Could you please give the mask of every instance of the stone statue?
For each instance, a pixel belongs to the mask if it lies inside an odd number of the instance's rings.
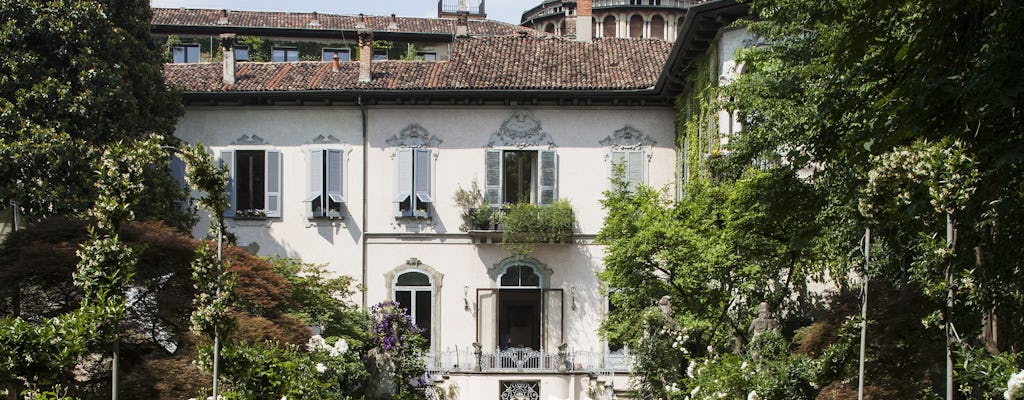
[[[762,333],[772,331],[770,332],[780,333],[780,324],[778,320],[772,317],[767,301],[759,304],[758,315],[751,323],[750,330],[753,336],[756,336]]]
[[[667,320],[673,320],[672,314],[673,312],[671,306],[670,300],[670,296],[666,295],[659,300],[658,305],[663,315]]]
[[[393,399],[397,394],[398,390],[396,378],[396,366],[394,361],[391,356],[377,348],[372,348],[367,352],[368,366],[368,372],[371,378],[368,380],[367,389],[367,399]]]

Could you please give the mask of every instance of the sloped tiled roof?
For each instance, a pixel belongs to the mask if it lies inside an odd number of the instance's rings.
[[[200,93],[235,92],[378,90],[426,90],[447,91],[470,90],[621,90],[644,89],[654,86],[671,50],[671,44],[659,40],[645,39],[602,39],[586,43],[551,37],[485,37],[460,38],[454,42],[450,59],[446,61],[376,61],[372,63],[373,79],[368,83],[358,83],[358,62],[342,62],[339,72],[332,71],[332,63],[311,61],[279,63],[243,62],[238,64],[235,85],[222,84],[222,63],[166,64],[164,70],[167,82],[187,92]]]
[[[316,31],[347,30],[355,30],[361,21],[359,16],[315,13],[242,11],[206,9],[172,8],[153,8],[152,25],[170,27],[209,27],[232,28],[295,29]],[[456,19],[433,18],[396,17],[396,27],[391,27],[391,16],[365,16],[366,28],[379,32],[454,34],[456,29]],[[536,30],[492,20],[469,20],[468,25],[468,33],[475,36],[523,34],[522,35],[542,35]]]

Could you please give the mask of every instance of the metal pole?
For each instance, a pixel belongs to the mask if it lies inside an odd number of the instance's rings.
[[[951,316],[953,305],[953,294],[952,259],[947,263],[946,270],[947,296],[945,320],[946,350],[946,400],[953,400],[953,395],[954,391],[953,386],[953,379],[952,342]],[[954,233],[953,221],[951,214],[947,214],[946,230],[947,246],[951,253],[953,251]]]
[[[219,400],[218,393],[219,360],[220,354],[219,320],[214,323],[214,333],[213,378],[213,384],[212,391],[214,400]],[[218,220],[217,224],[218,240],[217,258],[218,262],[217,269],[217,282],[216,297],[219,298],[221,289],[221,270],[223,265],[222,261],[223,253],[223,222],[219,219],[222,217],[214,217]]]
[[[112,387],[111,400],[118,400],[118,396],[119,388],[118,379],[120,367],[119,358],[119,338],[115,338],[113,345],[112,373]]]
[[[865,236],[863,242],[863,250],[865,259],[863,288],[862,311],[860,346],[859,365],[858,400],[863,400],[864,392],[865,362],[866,346],[867,318],[868,292],[868,285],[869,281],[868,268],[870,260],[870,243],[871,237],[870,226],[865,231]]]

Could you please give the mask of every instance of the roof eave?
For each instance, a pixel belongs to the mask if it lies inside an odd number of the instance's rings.
[[[708,32],[716,33],[739,18],[749,15],[749,4],[741,3],[737,0],[719,0],[708,2],[689,8],[667,61],[660,74],[653,90],[662,96],[671,97],[680,89],[681,83],[685,81],[686,77],[694,68],[698,59],[705,56],[712,42],[711,38],[705,38]]]

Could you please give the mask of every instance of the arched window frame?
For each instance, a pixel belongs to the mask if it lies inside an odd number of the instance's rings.
[[[505,259],[491,266],[488,271],[490,277],[494,288],[513,288],[509,287],[501,286],[500,278],[507,272],[510,267],[517,266],[526,266],[531,268],[540,278],[538,286],[534,287],[522,287],[525,288],[536,288],[540,289],[549,288],[553,271],[545,264],[531,257],[525,256],[513,256]]]
[[[395,294],[398,289],[397,282],[398,278],[402,275],[409,272],[416,272],[424,274],[430,279],[430,285],[426,287],[420,286],[407,286],[410,288],[428,288],[431,292],[431,313],[430,350],[438,349],[440,334],[441,309],[440,307],[442,282],[444,275],[435,269],[428,265],[424,264],[416,258],[411,258],[404,264],[396,267],[384,274],[385,282],[387,288],[388,300],[395,301]]]

